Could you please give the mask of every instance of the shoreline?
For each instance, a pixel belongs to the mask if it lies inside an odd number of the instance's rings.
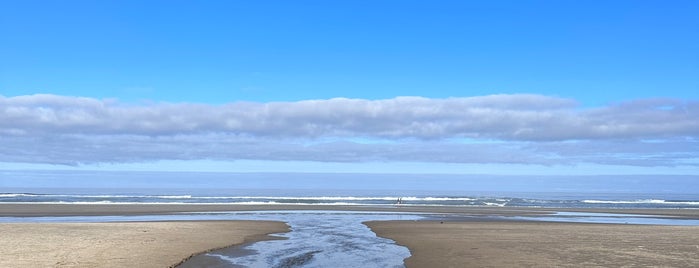
[[[201,255],[221,250],[232,248],[236,248],[243,247],[250,244],[263,241],[274,240],[280,240],[287,239],[283,237],[271,236],[272,234],[279,233],[289,232],[291,231],[288,225],[284,223],[287,227],[286,226],[286,231],[280,232],[272,232],[261,234],[256,234],[245,236],[242,242],[230,244],[224,246],[213,248],[208,249],[200,252],[193,253],[189,256],[170,266],[167,268],[174,268],[182,265],[186,263],[190,262],[194,259],[194,263],[199,263],[195,260]],[[268,221],[248,221],[251,222],[255,222],[255,224],[268,223]]]
[[[164,215],[195,212],[257,211],[290,210],[320,210],[343,211],[392,212],[427,213],[472,216],[519,216],[552,214],[558,212],[614,213],[619,214],[631,214],[664,217],[689,218],[699,218],[699,209],[670,209],[660,208],[638,209],[614,208],[547,208],[525,207],[494,207],[460,206],[376,206],[362,205],[358,206],[338,205],[284,205],[280,204],[258,205],[202,204],[44,204],[22,203],[0,203],[0,217],[88,216],[117,216],[140,215]]]

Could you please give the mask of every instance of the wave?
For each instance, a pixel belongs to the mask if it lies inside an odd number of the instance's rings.
[[[66,197],[89,198],[150,198],[171,199],[189,199],[194,198],[190,195],[46,195],[44,196]]]
[[[201,196],[185,194],[104,194],[49,194],[27,193],[6,193],[0,193],[0,203],[35,203],[88,204],[204,204],[271,205],[275,204],[294,205],[361,205],[370,206],[395,205],[399,199],[402,206],[467,206],[510,207],[572,207],[576,208],[595,207],[623,207],[646,208],[699,208],[699,201],[693,198],[680,197],[668,200],[660,199],[647,199],[627,200],[612,197],[607,200],[603,199],[542,199],[513,197],[461,196],[391,196],[387,195],[371,196],[325,196],[321,195],[313,196],[278,196],[272,195],[260,196],[248,195],[244,196],[206,195]]]
[[[4,193],[0,194],[0,198],[3,197],[65,197],[88,198],[152,198],[175,199],[188,199],[194,197],[191,195],[91,195],[69,194],[45,194],[23,193]]]
[[[0,198],[7,197],[23,197],[36,196],[32,194],[16,193],[2,193],[1,195],[0,193]]]
[[[699,201],[671,201],[659,199],[644,199],[640,200],[583,200],[580,202],[591,204],[657,204],[678,205],[699,205]]]
[[[158,195],[156,196],[146,196],[146,198],[155,198],[172,199],[190,199],[194,197],[190,195]]]
[[[216,203],[198,203],[176,202],[129,202],[107,201],[79,201],[75,202],[63,201],[55,201],[53,202],[4,202],[4,204],[54,204],[77,205],[222,205],[259,206],[272,206],[276,205],[293,206],[373,206],[395,206],[392,204],[373,204],[359,203],[343,202],[321,203],[282,203],[271,201],[260,201],[238,202]],[[454,205],[432,204],[400,204],[401,207],[450,207]],[[489,206],[504,207],[506,204],[488,203],[487,204],[475,205],[459,205],[466,207],[478,207]]]
[[[327,200],[345,200],[368,201],[376,200],[387,201],[394,201],[400,198],[404,201],[472,201],[477,199],[465,197],[407,197],[395,196],[373,197],[336,196],[212,196],[198,196],[193,198],[206,199],[262,199],[285,200],[320,200],[318,201]]]
[[[52,194],[38,194],[23,193],[19,194],[0,194],[0,197],[63,197],[86,198],[150,198],[173,199],[255,199],[284,200],[307,200],[322,201],[326,200],[330,201],[335,200],[372,201],[394,201],[400,198],[404,201],[473,201],[478,199],[466,197],[408,197],[394,196],[372,197],[337,196],[203,196],[181,195],[106,195]]]
[[[360,201],[379,200],[394,201],[398,199],[398,197],[356,197],[346,196],[342,197],[324,196],[312,197],[314,196],[198,196],[193,198],[204,199],[259,199],[282,200],[355,200]]]
[[[305,205],[309,206],[326,205],[336,205],[359,206],[367,205],[360,203],[340,202],[324,203],[281,203],[273,201],[255,201],[237,202],[215,203],[205,203],[167,202],[130,202],[110,201],[104,200],[102,201],[50,201],[42,202],[44,201],[36,202],[3,202],[3,204],[68,204],[91,205],[100,205],[104,204],[119,205],[133,205],[137,204],[146,205]]]

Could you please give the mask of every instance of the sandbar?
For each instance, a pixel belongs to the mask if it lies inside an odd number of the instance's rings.
[[[386,221],[366,223],[377,235],[391,239],[409,248],[412,256],[406,259],[406,267],[655,267],[695,267],[699,262],[699,226],[671,226],[535,222],[489,221],[485,222],[437,221]]]
[[[0,207],[0,216],[9,217],[69,216],[95,216],[118,215],[160,215],[191,212],[253,211],[286,210],[323,210],[356,211],[406,212],[429,213],[440,213],[471,216],[491,216],[495,215],[510,216],[542,215],[560,211],[627,214],[636,214],[677,217],[699,218],[699,209],[607,209],[585,208],[552,208],[506,207],[454,206],[396,206],[390,205],[378,206],[322,205],[288,205],[284,204],[256,205],[221,204],[72,204],[18,203],[2,203]]]
[[[88,223],[6,223],[0,224],[0,251],[4,255],[0,259],[0,267],[98,267],[102,268],[121,267],[172,267],[196,254],[237,244],[246,243],[270,238],[266,234],[288,232],[288,226],[282,222],[260,221],[174,221],[172,222],[130,222]]]

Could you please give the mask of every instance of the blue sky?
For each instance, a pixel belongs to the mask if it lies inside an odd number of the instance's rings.
[[[201,171],[386,172],[496,174],[699,174],[699,110],[699,1],[292,1],[140,1],[3,1],[0,5],[0,140],[0,169],[194,170]]]
[[[196,4],[184,1],[3,1],[0,51],[2,57],[0,91],[7,96],[42,93],[103,98],[113,97],[129,101],[146,100],[220,103],[240,100],[257,101],[297,100],[339,97],[378,99],[409,95],[439,98],[486,95],[496,93],[535,93],[573,98],[589,106],[630,99],[659,96],[697,99],[699,92],[699,42],[697,13],[699,5],[696,1],[295,1],[206,1]]]

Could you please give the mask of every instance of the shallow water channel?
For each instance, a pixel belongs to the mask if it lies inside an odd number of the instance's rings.
[[[215,251],[197,256],[182,264],[178,268],[203,267],[323,267],[404,267],[404,259],[410,256],[409,250],[389,239],[378,237],[362,222],[378,220],[415,220],[422,217],[416,215],[381,213],[327,211],[305,211],[301,212],[285,211],[283,212],[253,212],[225,213],[233,218],[243,220],[263,220],[284,221],[290,226],[291,232],[274,235],[284,239],[262,241]]]

